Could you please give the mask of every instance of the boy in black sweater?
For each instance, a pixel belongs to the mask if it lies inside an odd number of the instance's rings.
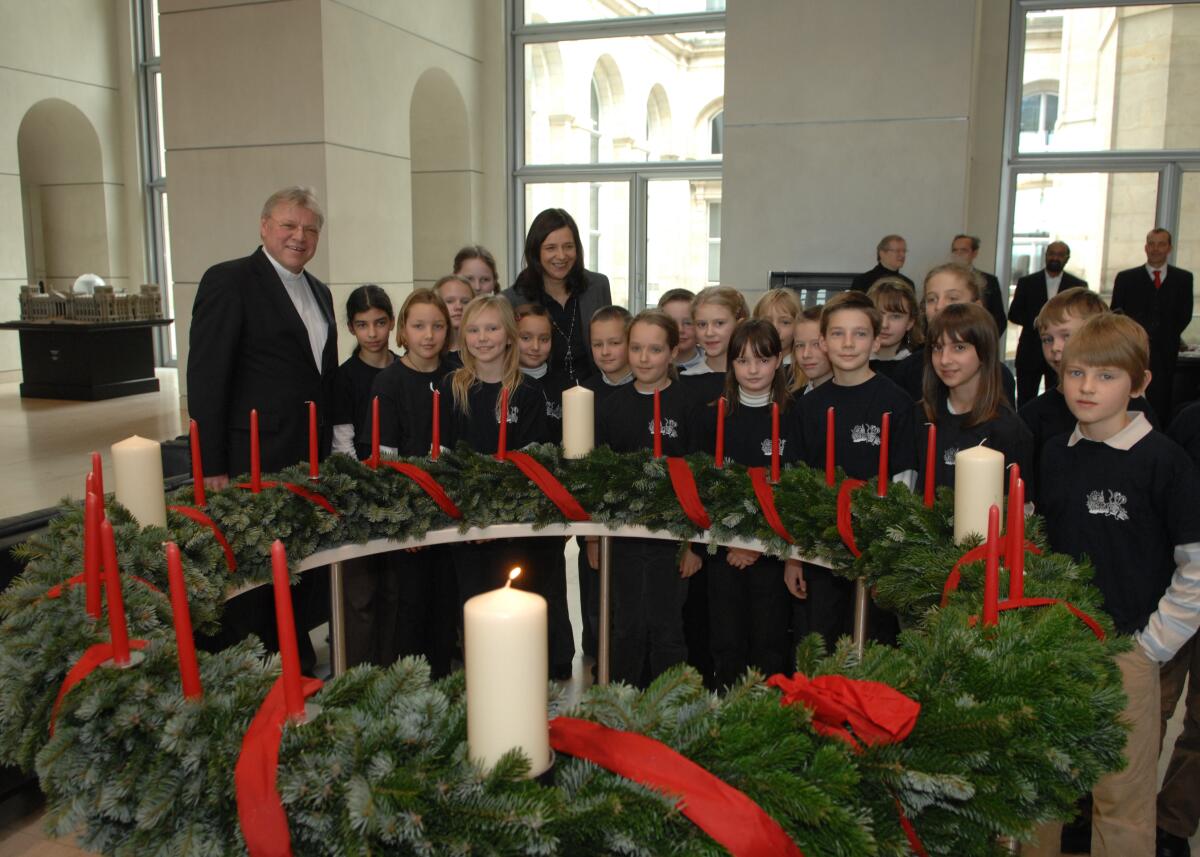
[[[868,479],[878,475],[882,430],[882,414],[890,413],[889,448],[889,470],[893,481],[904,481],[911,489],[916,479],[915,433],[912,400],[904,390],[869,367],[869,359],[876,349],[882,316],[868,297],[860,292],[843,292],[828,302],[821,315],[822,346],[833,368],[833,379],[802,397],[798,403],[804,461],[812,467],[822,469],[825,463],[827,411],[833,406],[835,414],[835,461],[851,478]],[[853,583],[822,569],[810,566],[807,583],[811,630],[822,634],[830,647],[850,628]],[[872,610],[872,637],[885,641],[895,637],[895,619],[888,614]]]
[[[1089,557],[1095,569],[1094,581],[1118,631],[1135,636],[1134,650],[1117,657],[1128,702],[1123,717],[1131,726],[1126,749],[1127,769],[1103,777],[1093,791],[1092,854],[1096,857],[1123,857],[1154,854],[1156,765],[1160,739],[1160,665],[1170,660],[1200,626],[1200,523],[1200,474],[1180,447],[1152,428],[1143,414],[1129,411],[1130,398],[1141,394],[1150,380],[1147,336],[1142,328],[1129,318],[1105,312],[1088,320],[1068,341],[1061,362],[1062,393],[1078,424],[1073,431],[1050,440],[1042,451],[1040,501],[1051,549],[1081,559]],[[1029,854],[1057,854],[1057,824],[1039,829],[1039,844]]]

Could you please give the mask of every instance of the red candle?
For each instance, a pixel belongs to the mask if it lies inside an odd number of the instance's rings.
[[[111,642],[113,649],[113,662],[120,667],[130,664],[130,650],[113,530],[109,521],[105,518],[99,523],[103,549],[103,558]]]
[[[999,585],[999,565],[1000,543],[999,529],[1000,511],[996,505],[992,505],[989,510],[988,530],[985,571],[983,622],[984,626],[995,626],[998,622]]]
[[[101,560],[102,552],[100,529],[102,514],[98,495],[89,490],[86,495],[85,508],[84,566],[86,612],[91,617],[97,619],[101,616],[102,604]],[[93,481],[89,477],[89,488]]]
[[[91,452],[92,471],[95,481],[94,490],[100,499],[102,508],[105,500],[105,495],[103,479],[103,468],[101,456],[99,452]]]
[[[191,459],[193,478],[194,502],[197,507],[205,507],[206,501],[198,424],[195,419],[190,419],[190,441]]]
[[[832,406],[827,409],[826,430],[826,459],[825,466],[826,484],[832,487],[835,483],[835,410]]]
[[[381,459],[380,454],[380,429],[379,406],[379,399],[376,395],[372,400],[372,428],[370,465],[371,469],[377,469]]]
[[[879,457],[878,496],[886,497],[889,478],[889,463],[888,458],[890,431],[890,412],[885,412],[882,416],[880,451]]]
[[[440,452],[440,393],[437,389],[432,392],[433,399],[432,422],[432,435],[430,455],[432,461],[438,460]]]
[[[319,446],[317,412],[317,407],[315,401],[308,401],[309,432],[309,478],[313,480],[319,479]]]
[[[771,454],[771,482],[778,484],[780,477],[780,426],[779,407],[778,403],[772,403],[772,431]]]
[[[1015,599],[1024,598],[1023,587],[1024,564],[1025,521],[1024,510],[1024,481],[1018,479],[1015,494],[1010,494],[1009,500],[1011,508],[1015,509],[1015,523],[1009,543],[1009,551],[1008,562],[1010,577],[1009,599]]]
[[[723,468],[724,456],[724,439],[726,412],[726,399],[722,397],[718,399],[717,408],[716,441],[714,460],[715,467],[719,469]]]
[[[202,691],[193,636],[186,588],[179,549],[173,541],[166,544],[166,554],[180,674],[184,698],[197,699],[201,697]]]
[[[258,414],[256,409],[252,409],[250,415],[251,488],[252,493],[259,493],[261,489],[261,467],[259,437]]]
[[[1008,503],[1005,520],[1005,553],[1006,564],[1011,570],[1011,560],[1018,547],[1013,542],[1018,525],[1017,520],[1017,510],[1015,501],[1017,488],[1020,478],[1019,464],[1014,463],[1008,466],[1009,481],[1008,488]]]
[[[275,610],[282,668],[282,674],[286,714],[292,719],[304,719],[305,704],[301,686],[300,663],[290,590],[286,551],[281,540],[275,540],[272,546],[272,564]]]
[[[927,423],[927,443],[926,466],[924,488],[924,505],[928,508],[932,508],[935,500],[937,467],[936,466],[936,425],[932,423]]]
[[[653,395],[653,453],[655,458],[662,458],[661,409],[660,394],[660,390],[656,388]]]
[[[502,387],[499,402],[499,426],[497,450],[495,457],[498,460],[502,461],[506,458],[507,444],[508,402],[508,391],[507,387]]]

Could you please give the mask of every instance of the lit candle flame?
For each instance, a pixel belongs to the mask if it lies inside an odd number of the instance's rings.
[[[510,588],[513,581],[517,579],[521,574],[523,570],[519,567],[515,567],[509,572],[508,579],[505,584],[505,588]]]

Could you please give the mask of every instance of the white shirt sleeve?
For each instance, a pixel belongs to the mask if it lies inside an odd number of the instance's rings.
[[[333,438],[332,451],[335,453],[341,453],[356,457],[356,452],[354,444],[355,434],[354,424],[342,424],[333,426]]]
[[[1196,632],[1200,624],[1200,542],[1175,546],[1176,569],[1170,585],[1159,601],[1158,608],[1148,621],[1147,626],[1137,634],[1136,638],[1148,656],[1161,663],[1168,662]]]
[[[917,483],[918,473],[915,469],[909,469],[893,475],[891,481],[905,484],[911,491],[915,491],[915,487]]]

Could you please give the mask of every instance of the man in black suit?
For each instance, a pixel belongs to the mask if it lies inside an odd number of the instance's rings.
[[[1070,257],[1070,248],[1064,241],[1054,241],[1045,248],[1045,268],[1019,279],[1008,312],[1008,321],[1021,326],[1015,357],[1017,388],[1017,409],[1036,398],[1041,380],[1045,379],[1047,389],[1057,384],[1057,377],[1044,359],[1039,333],[1034,322],[1050,295],[1074,287],[1088,287],[1085,281],[1063,270]]]
[[[1148,232],[1144,248],[1147,260],[1145,265],[1122,271],[1116,275],[1111,306],[1114,311],[1122,311],[1144,327],[1149,337],[1151,381],[1146,393],[1147,399],[1166,425],[1171,415],[1173,380],[1182,333],[1191,321],[1193,312],[1193,273],[1166,263],[1172,249],[1172,236],[1166,229],[1156,228]]]
[[[250,470],[249,410],[258,410],[262,471],[268,474],[308,458],[308,401],[314,401],[326,426],[337,363],[336,325],[330,289],[304,269],[316,252],[324,217],[311,190],[292,186],[272,194],[263,206],[260,222],[261,246],[249,256],[215,265],[202,276],[194,302],[187,373],[189,415],[198,422],[206,487],[217,491],[228,486],[231,478]],[[270,648],[277,648],[271,591],[263,586],[227,602],[220,635],[208,643],[218,650],[253,632]],[[316,585],[312,572],[292,590],[298,623],[303,622],[306,606]],[[302,662],[307,670],[315,660],[307,633],[298,634]],[[330,438],[328,431],[322,431],[321,454],[328,454]]]
[[[957,234],[952,241],[951,256],[956,260],[982,276],[985,282],[981,297],[982,303],[997,324],[997,337],[1002,337],[1007,329],[1004,301],[999,281],[994,274],[980,271],[973,265],[982,243],[978,237],[964,234]]]
[[[882,238],[877,245],[877,265],[869,271],[855,277],[850,285],[851,290],[866,292],[874,282],[884,277],[898,277],[906,282],[917,291],[912,279],[899,272],[906,259],[907,246],[905,239],[901,235],[891,234]]]

